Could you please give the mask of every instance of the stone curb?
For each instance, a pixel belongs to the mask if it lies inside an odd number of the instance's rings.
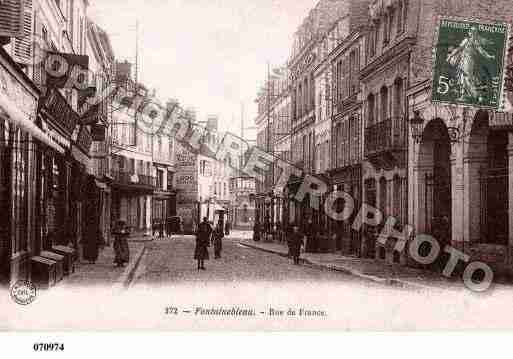
[[[113,287],[120,290],[123,289],[127,289],[131,283],[142,258],[146,250],[146,246],[144,244],[138,251],[135,256],[135,260],[130,263],[123,273],[118,281]]]
[[[432,288],[432,287],[410,282],[397,279],[388,278],[384,278],[376,276],[370,275],[365,274],[359,271],[331,264],[324,264],[310,260],[305,258],[301,258],[302,262],[310,265],[316,268],[321,269],[340,272],[358,277],[378,283],[387,285],[403,287],[403,288],[426,289]],[[246,243],[239,241],[240,245],[265,252],[279,255],[283,257],[289,257],[286,253],[277,250],[265,248],[258,246]]]

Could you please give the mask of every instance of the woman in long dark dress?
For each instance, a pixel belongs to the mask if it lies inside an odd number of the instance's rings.
[[[305,243],[303,242],[304,238],[304,234],[299,231],[299,227],[295,224],[293,226],[293,230],[288,239],[289,252],[293,259],[294,264],[299,264],[299,260],[301,248],[301,246]]]
[[[99,204],[99,190],[96,185],[94,176],[89,175],[86,180],[85,187],[86,200],[84,202],[84,210],[85,214],[84,218],[82,238],[83,250],[83,258],[93,264],[97,261],[99,254],[99,248],[102,243],[102,238],[99,223],[99,216],[98,212]]]
[[[224,235],[222,223],[218,223],[215,230],[214,229],[213,237],[213,241],[214,249],[215,259],[217,259],[221,258],[222,244],[222,242]]]
[[[209,259],[209,255],[208,248],[210,244],[210,237],[212,233],[212,229],[210,224],[208,222],[206,217],[204,217],[198,228],[196,235],[196,245],[194,255],[194,259],[198,260],[198,270],[205,270],[204,261]]]
[[[129,262],[129,248],[127,239],[129,235],[129,231],[124,221],[121,220],[116,223],[116,225],[113,230],[114,239],[114,243],[113,247],[114,247],[115,256],[114,263],[119,267],[123,266],[124,264]]]

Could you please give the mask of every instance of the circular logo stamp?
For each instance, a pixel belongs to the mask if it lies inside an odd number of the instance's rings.
[[[26,305],[30,304],[35,300],[36,296],[36,288],[31,282],[24,280],[18,280],[11,288],[10,293],[11,297],[17,304],[22,305]]]

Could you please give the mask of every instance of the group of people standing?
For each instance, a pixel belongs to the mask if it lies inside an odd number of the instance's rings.
[[[205,216],[199,225],[196,234],[196,244],[193,258],[197,260],[198,270],[206,270],[204,263],[205,260],[209,260],[209,253],[208,249],[212,242],[214,249],[214,259],[221,259],[222,243],[225,233],[225,229],[222,221],[219,221],[214,229]]]

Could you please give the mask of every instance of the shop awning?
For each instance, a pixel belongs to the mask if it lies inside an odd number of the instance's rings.
[[[54,141],[38,127],[21,111],[16,106],[4,93],[0,93],[0,109],[4,111],[7,115],[7,119],[14,124],[20,127],[37,139],[52,148],[61,153],[64,153],[65,151],[61,146]]]

